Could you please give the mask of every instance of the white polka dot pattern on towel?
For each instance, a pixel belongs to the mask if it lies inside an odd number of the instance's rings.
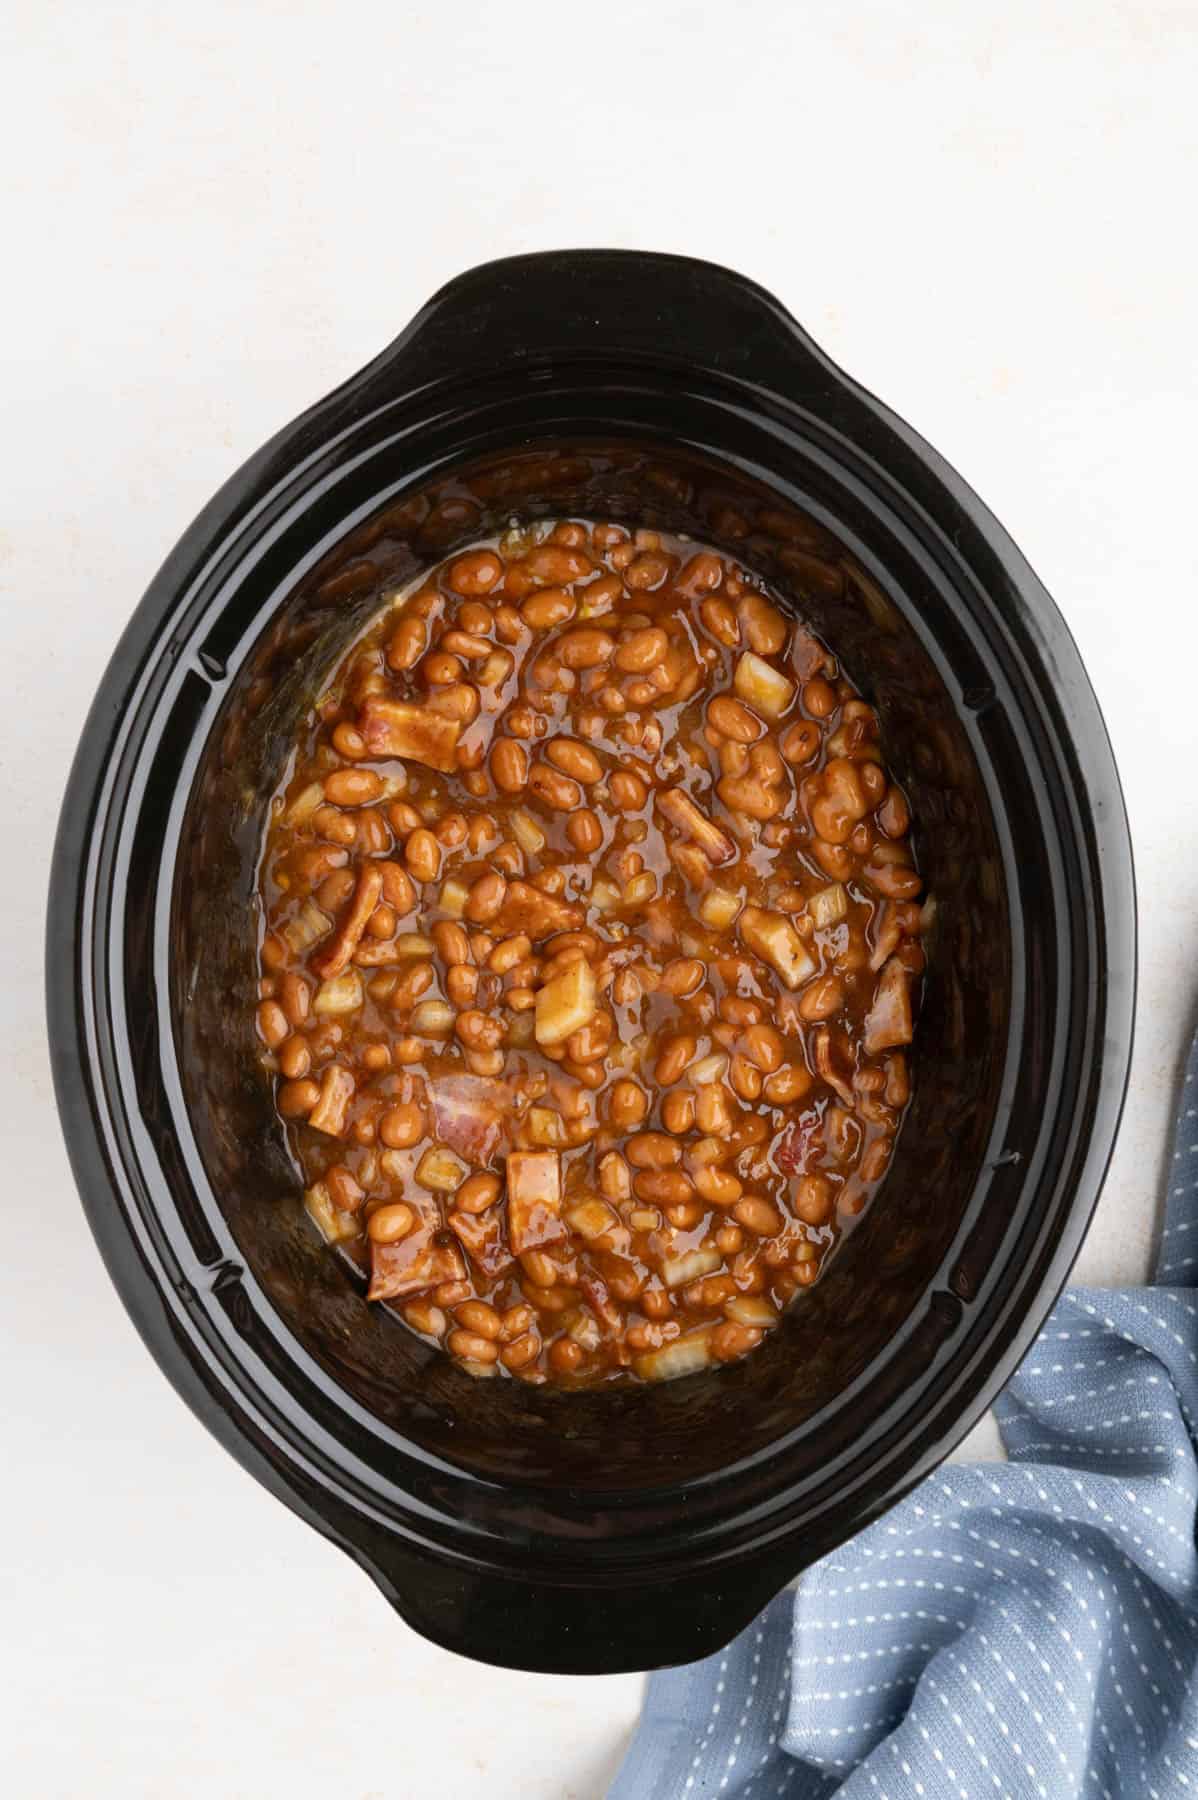
[[[1198,1042],[1186,1074],[1156,1285],[1139,1290],[1067,1290],[996,1408],[1010,1463],[945,1467],[871,1528],[803,1576],[799,1594],[781,1594],[746,1632],[716,1657],[651,1677],[642,1722],[608,1800],[825,1800],[1141,1800],[1198,1794],[1198,1555],[1195,1548],[1198,1459]]]

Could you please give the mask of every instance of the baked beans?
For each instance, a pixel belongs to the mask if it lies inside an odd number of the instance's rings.
[[[751,573],[720,553],[657,533],[568,520],[522,527],[460,551],[398,595],[352,647],[316,708],[273,812],[262,867],[263,950],[252,1021],[318,1229],[367,1278],[369,1294],[476,1377],[576,1385],[671,1378],[752,1354],[871,1198],[888,1167],[912,1089],[907,1055],[923,969],[921,882],[910,843],[910,804],[882,762],[877,719],[819,640]]]

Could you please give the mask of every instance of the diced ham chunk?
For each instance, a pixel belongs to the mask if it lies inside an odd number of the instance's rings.
[[[513,1252],[518,1255],[561,1239],[567,1232],[560,1215],[562,1201],[560,1159],[557,1151],[516,1151],[507,1157],[507,1208],[509,1239]]]
[[[456,1210],[449,1214],[448,1224],[469,1255],[471,1260],[489,1280],[495,1279],[512,1263],[513,1254],[504,1238],[500,1209],[493,1209],[481,1215],[471,1214]]]
[[[893,957],[882,969],[871,1008],[865,1019],[865,1048],[868,1055],[910,1043],[913,1035],[913,1019],[908,971]]]
[[[491,1163],[505,1135],[505,1124],[512,1102],[512,1091],[508,1084],[499,1079],[462,1074],[432,1077],[429,1083],[434,1115],[434,1137],[468,1163],[477,1167]]]
[[[461,722],[423,706],[370,694],[359,712],[357,726],[370,756],[377,758],[405,758],[447,773],[455,772],[456,764],[454,754],[461,731]]]
[[[393,1244],[371,1243],[371,1279],[367,1297],[371,1300],[391,1299],[413,1294],[445,1281],[460,1280],[466,1271],[458,1245],[438,1242],[430,1231],[417,1232]]]

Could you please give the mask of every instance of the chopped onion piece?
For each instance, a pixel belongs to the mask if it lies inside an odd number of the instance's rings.
[[[825,928],[839,923],[847,917],[848,905],[848,894],[843,884],[838,882],[828,885],[811,896],[808,909],[816,928]]]
[[[557,1148],[565,1144],[566,1136],[563,1120],[557,1112],[550,1108],[534,1106],[529,1109],[526,1121],[527,1134],[532,1143],[540,1147]]]
[[[719,1268],[722,1261],[721,1253],[716,1250],[693,1249],[671,1260],[662,1260],[662,1276],[666,1286],[672,1289],[686,1284]]]
[[[361,1009],[364,997],[362,979],[356,970],[350,969],[321,983],[312,1001],[312,1011],[321,1016],[345,1014]]]
[[[454,1009],[444,1001],[430,1000],[419,1003],[414,1009],[410,1018],[411,1031],[416,1035],[435,1036],[447,1035],[453,1028],[456,1016]]]
[[[465,904],[469,891],[463,882],[451,878],[442,885],[438,903],[441,912],[451,919],[459,919],[463,916]]]
[[[430,958],[435,955],[435,945],[432,939],[422,933],[408,932],[397,937],[394,941],[394,946],[397,957],[403,959],[415,957]]]
[[[424,1153],[415,1171],[415,1179],[426,1188],[438,1192],[455,1192],[465,1178],[467,1171],[466,1166],[450,1151],[443,1146],[433,1146]]]
[[[728,1068],[729,1058],[725,1053],[713,1053],[699,1060],[690,1067],[689,1078],[692,1084],[697,1087],[720,1081]]]
[[[674,1341],[660,1349],[642,1355],[634,1359],[635,1371],[645,1380],[672,1380],[698,1371],[708,1366],[712,1359],[708,1345],[711,1328],[705,1328]]]
[[[795,685],[790,679],[750,650],[740,657],[734,674],[733,687],[736,694],[751,707],[768,719],[776,720],[788,709],[794,696]]]
[[[313,900],[307,900],[296,916],[283,927],[282,934],[293,953],[299,956],[330,931],[334,921],[320,909]]]
[[[526,810],[520,808],[513,811],[510,821],[513,834],[521,848],[528,854],[537,855],[544,849],[547,839],[537,822]]]
[[[597,1000],[595,972],[587,961],[581,959],[537,990],[535,1005],[535,1033],[538,1044],[552,1047],[563,1043],[575,1032],[587,1025],[595,1014]]]
[[[741,908],[741,897],[721,888],[714,888],[704,895],[699,903],[698,912],[704,923],[715,929],[725,929],[734,922]]]
[[[299,825],[307,821],[324,802],[323,784],[317,782],[305,786],[286,809],[283,822],[291,826]]]
[[[566,1215],[567,1221],[575,1231],[589,1240],[600,1238],[616,1225],[617,1221],[610,1207],[603,1201],[597,1198],[591,1198],[571,1208]]]
[[[792,990],[798,988],[815,970],[815,963],[791,922],[784,914],[748,905],[743,911],[738,922],[739,933],[748,948],[773,966],[786,986]]]
[[[335,1206],[324,1182],[318,1182],[306,1191],[304,1198],[305,1208],[326,1242],[337,1242],[356,1235],[360,1228],[358,1219],[353,1214],[345,1212]]]
[[[779,1314],[771,1302],[761,1296],[749,1295],[735,1295],[725,1302],[724,1311],[727,1316],[737,1322],[747,1326],[769,1329],[779,1324]]]

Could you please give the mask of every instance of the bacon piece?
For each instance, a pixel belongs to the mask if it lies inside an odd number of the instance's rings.
[[[736,846],[732,839],[710,819],[694,801],[677,786],[657,795],[657,809],[686,836],[696,842],[713,865],[718,866],[732,860],[736,855]]]
[[[353,895],[341,922],[327,946],[310,960],[312,972],[324,980],[338,975],[347,967],[364,932],[367,922],[377,906],[382,891],[383,877],[377,865],[368,862],[360,871]]]

